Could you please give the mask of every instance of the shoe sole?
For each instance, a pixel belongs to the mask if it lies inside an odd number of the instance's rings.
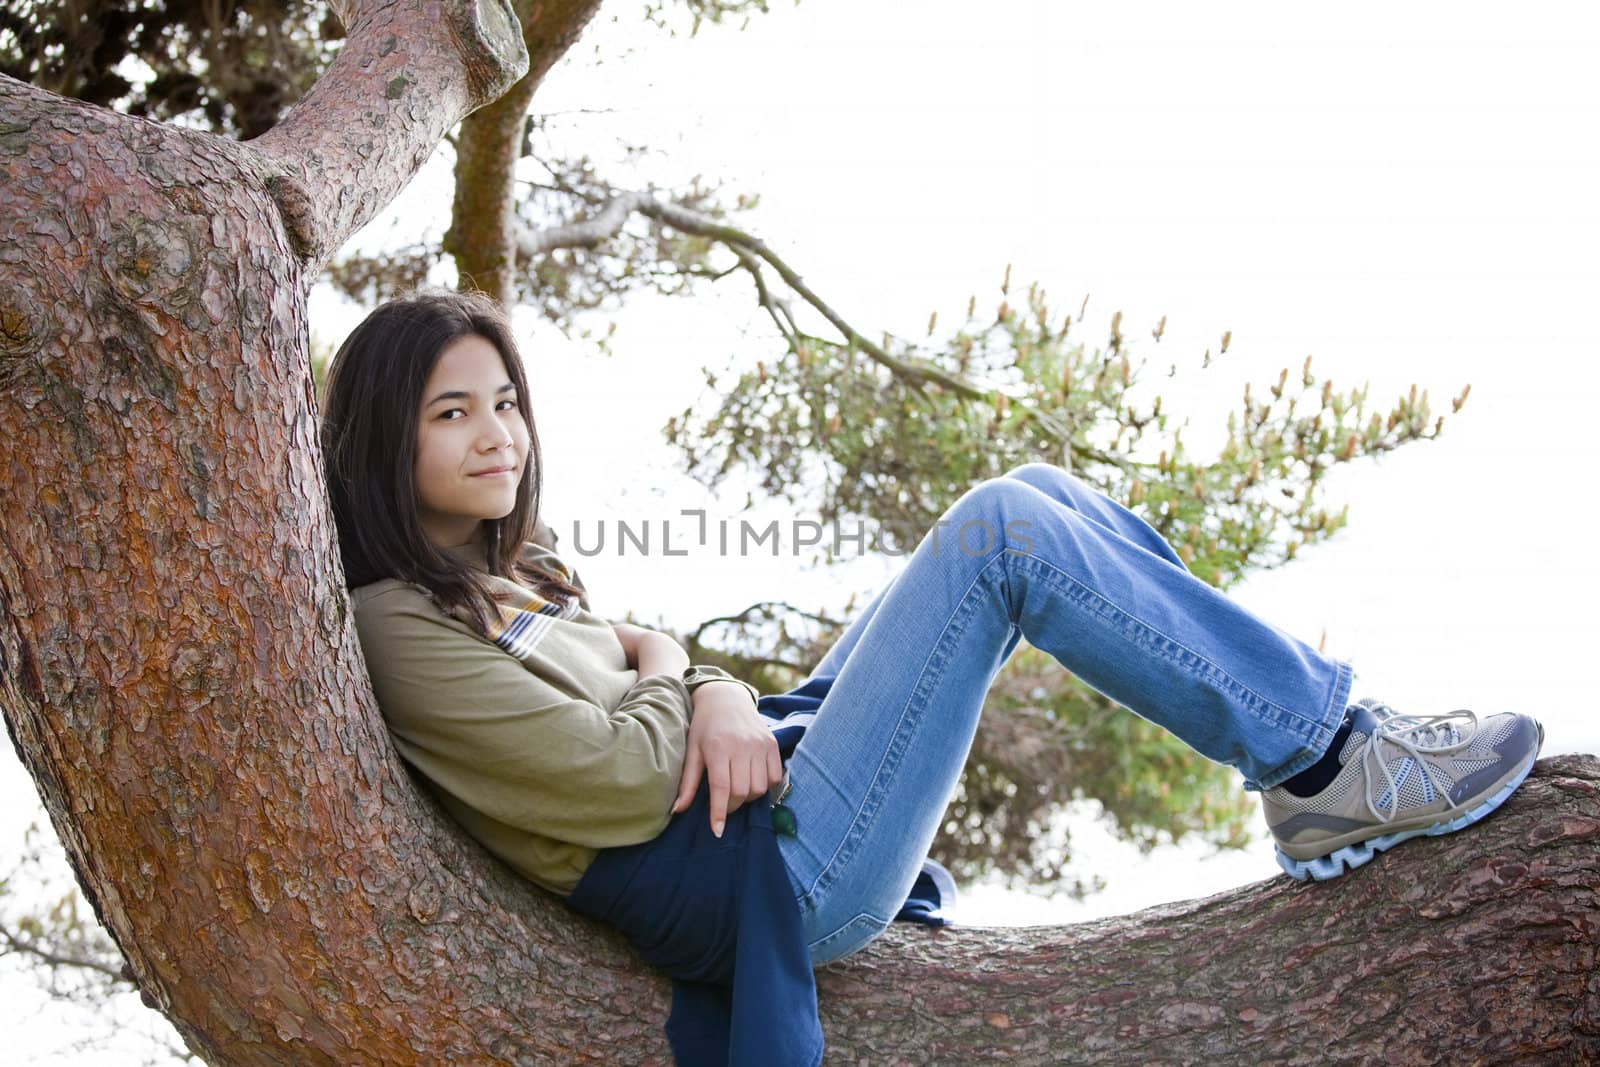
[[[1530,773],[1538,752],[1536,747],[1533,759],[1495,792],[1476,806],[1449,820],[1427,826],[1375,837],[1338,849],[1328,855],[1308,860],[1296,860],[1275,848],[1277,861],[1284,871],[1299,881],[1314,879],[1320,881],[1330,880],[1367,863],[1379,852],[1385,851],[1402,841],[1421,836],[1439,836],[1460,830],[1481,820],[1504,803]]]

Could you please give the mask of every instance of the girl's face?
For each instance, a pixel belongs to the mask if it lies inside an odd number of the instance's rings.
[[[422,394],[414,472],[418,511],[423,531],[434,544],[444,547],[464,545],[476,537],[482,520],[503,518],[513,510],[529,450],[530,434],[514,387],[497,347],[481,335],[465,335],[446,346],[429,376]]]

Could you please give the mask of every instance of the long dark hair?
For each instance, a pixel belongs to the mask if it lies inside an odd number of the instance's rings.
[[[488,572],[522,582],[549,600],[583,593],[562,577],[519,557],[537,525],[542,473],[541,455],[525,375],[508,321],[498,306],[484,294],[426,291],[379,306],[348,337],[335,356],[327,374],[321,431],[326,473],[347,583],[353,588],[388,577],[417,584],[429,590],[445,609],[464,615],[485,636],[489,620],[497,616],[496,598],[476,570],[433,544],[424,533],[417,510],[415,459],[422,392],[443,350],[463,336],[480,335],[498,350],[528,425],[530,448],[513,510],[506,517],[481,524]]]

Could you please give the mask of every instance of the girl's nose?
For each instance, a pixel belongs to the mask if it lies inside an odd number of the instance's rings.
[[[479,440],[479,447],[481,451],[490,452],[508,448],[512,445],[512,436],[507,428],[497,420],[484,428]]]

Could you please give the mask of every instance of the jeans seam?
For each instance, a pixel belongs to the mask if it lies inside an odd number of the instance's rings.
[[[858,808],[834,853],[823,866],[807,895],[808,901],[814,901],[837,880],[837,873],[854,855],[862,836],[858,828],[862,822],[875,816],[901,763],[910,734],[919,724],[929,705],[930,694],[924,694],[943,674],[950,657],[949,646],[965,632],[976,609],[972,606],[973,594],[990,568],[1004,556],[998,553],[978,569],[951,614],[919,672],[917,681],[900,712],[900,717],[891,734],[891,741],[876,769]]]
[[[1327,731],[1325,724],[1266,699],[1199,653],[1166,634],[1158,628],[1117,605],[1087,584],[1036,555],[1027,552],[1023,558],[1035,565],[1043,578],[1065,580],[1068,589],[1058,591],[1066,598],[1084,604],[1114,624],[1119,634],[1131,643],[1143,646],[1194,676],[1222,687],[1258,719],[1272,725],[1293,729],[1303,743],[1312,744]],[[1182,656],[1171,654],[1174,649],[1182,651]]]
[[[818,873],[816,881],[809,885],[800,887],[800,902],[803,907],[816,910],[816,894],[822,886],[822,877],[837,859],[843,847],[842,840],[827,861],[818,863]],[[822,763],[809,760],[806,764],[807,773],[814,774],[836,793],[843,795],[845,791]],[[801,843],[801,839],[797,837],[793,843],[810,857],[814,857],[815,853]],[[790,872],[792,877],[793,872],[791,867]]]
[[[863,911],[856,914],[833,930],[807,945],[808,953],[815,957],[819,947],[824,946],[865,921],[867,927],[880,933],[893,921],[868,912]],[[832,962],[846,957],[863,946],[851,945],[845,953],[830,954],[826,962]]]

